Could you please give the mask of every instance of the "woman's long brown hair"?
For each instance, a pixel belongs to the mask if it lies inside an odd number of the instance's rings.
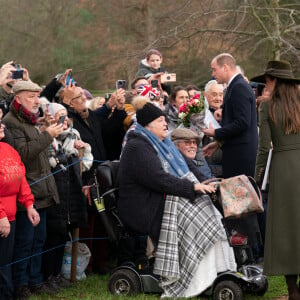
[[[279,106],[281,109],[283,124],[285,134],[291,134],[300,132],[300,86],[293,82],[283,80],[276,78],[276,82],[274,90],[271,97],[269,113],[271,118],[276,125],[277,121],[277,115],[280,110],[277,110]]]

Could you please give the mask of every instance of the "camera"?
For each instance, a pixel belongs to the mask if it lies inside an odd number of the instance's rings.
[[[12,79],[23,79],[24,70],[22,69],[20,64],[12,63],[12,66],[14,66],[16,70],[17,71],[12,71]]]
[[[169,82],[176,82],[176,74],[174,73],[165,73],[167,74],[162,74],[161,77],[161,81],[162,83]]]
[[[126,87],[126,80],[117,80],[116,83],[116,89],[118,89],[123,88],[125,91]]]

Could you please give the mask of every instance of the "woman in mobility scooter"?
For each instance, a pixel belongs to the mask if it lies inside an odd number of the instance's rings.
[[[214,187],[199,183],[172,142],[167,137],[167,126],[163,112],[158,108],[149,103],[142,102],[135,105],[137,109],[137,125],[135,131],[129,134],[128,141],[122,154],[119,170],[119,188],[118,211],[121,219],[125,226],[136,232],[149,235],[155,246],[155,258],[154,273],[164,279],[161,283],[164,291],[163,296],[176,297],[190,297],[201,293],[211,285],[219,272],[230,270],[237,270],[233,252],[228,243],[225,231],[221,222],[221,216],[214,206],[207,194],[215,191]]]

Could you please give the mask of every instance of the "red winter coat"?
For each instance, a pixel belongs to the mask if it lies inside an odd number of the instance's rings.
[[[6,217],[11,221],[15,220],[16,209],[16,205],[17,197],[19,202],[27,208],[34,203],[34,197],[31,192],[31,190],[26,180],[25,173],[25,168],[17,151],[8,144],[0,141],[0,219]]]

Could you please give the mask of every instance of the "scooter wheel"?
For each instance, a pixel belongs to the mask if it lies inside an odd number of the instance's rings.
[[[268,288],[268,283],[267,278],[265,284],[263,287],[260,291],[256,292],[255,291],[255,295],[260,296],[262,296],[267,292]]]
[[[113,294],[122,295],[132,295],[136,294],[141,293],[141,285],[139,279],[135,273],[130,270],[126,269],[120,269],[113,273],[110,277],[108,281],[108,287],[109,291]]]
[[[228,281],[222,281],[217,284],[214,289],[213,294],[213,300],[242,300],[243,298],[243,293],[241,287],[236,283],[232,281],[226,280]]]

